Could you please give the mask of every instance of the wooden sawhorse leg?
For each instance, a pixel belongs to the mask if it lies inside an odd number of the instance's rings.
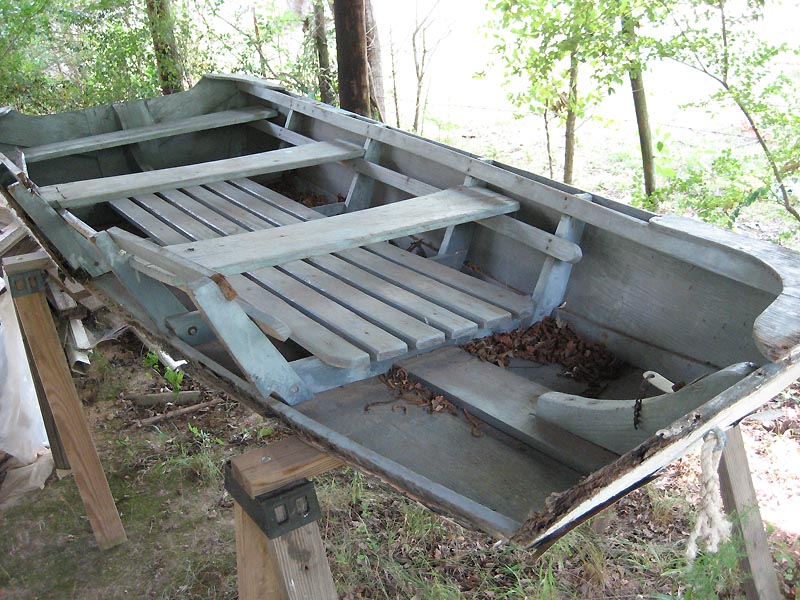
[[[97,542],[102,550],[126,541],[126,535],[112,496],[87,424],[79,398],[45,296],[44,271],[51,263],[45,252],[33,253],[3,259],[4,276],[13,300],[20,325],[33,361],[31,369],[39,379],[46,401],[50,408]]]
[[[319,510],[313,485],[305,479],[338,467],[342,464],[336,457],[317,450],[296,437],[291,437],[232,459],[226,467],[225,485],[235,500],[234,509],[236,536],[238,591],[240,600],[335,600],[337,596],[318,526]]]
[[[721,494],[726,513],[736,515],[735,527],[740,530],[746,550],[739,563],[745,576],[750,576],[744,582],[745,593],[748,600],[778,600],[781,596],[779,591],[777,577],[760,513],[758,503],[744,446],[740,428],[737,424],[726,432],[726,441],[719,468]]]

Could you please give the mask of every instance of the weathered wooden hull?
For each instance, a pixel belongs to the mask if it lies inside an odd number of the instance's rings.
[[[122,311],[262,409],[277,414],[318,443],[439,510],[492,533],[543,546],[576,523],[647,480],[716,427],[730,427],[798,377],[800,266],[796,253],[682,218],[654,215],[292,95],[254,79],[214,75],[184,94],[43,117],[0,115],[1,176],[11,202],[65,269],[85,272],[114,309]],[[559,336],[565,324],[587,339],[601,342],[633,367],[627,376],[608,383],[600,400],[581,397],[584,387],[543,365],[516,361],[507,370],[481,361],[458,348],[476,338],[523,328],[552,315]],[[691,382],[683,390],[635,402],[644,370],[655,370],[673,382]],[[435,403],[408,402],[398,395],[397,375],[453,402],[452,415]],[[277,176],[288,176],[294,191],[322,205],[312,209],[274,190]]]

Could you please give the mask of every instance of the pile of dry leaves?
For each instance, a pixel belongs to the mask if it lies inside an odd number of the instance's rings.
[[[461,347],[481,359],[507,368],[510,358],[516,357],[540,363],[557,363],[565,367],[568,375],[579,381],[590,383],[617,378],[624,365],[603,344],[586,341],[576,334],[570,325],[550,317],[546,317],[525,330],[519,329],[505,333],[496,333],[488,337],[472,341]]]
[[[388,387],[397,393],[398,399],[417,406],[426,407],[429,413],[447,413],[456,416],[461,412],[472,427],[472,436],[479,437],[483,435],[480,429],[481,422],[472,415],[464,408],[459,409],[442,395],[435,393],[418,381],[411,380],[406,369],[394,366],[386,374],[380,376],[380,380]],[[394,403],[398,400],[380,401],[367,404],[363,410],[368,411],[378,405]],[[407,406],[396,404],[392,407],[392,411],[401,410],[407,412]]]

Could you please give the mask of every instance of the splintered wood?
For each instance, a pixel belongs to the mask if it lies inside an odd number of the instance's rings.
[[[491,336],[472,341],[461,348],[483,360],[507,368],[510,358],[516,357],[540,363],[558,363],[566,368],[565,374],[577,380],[591,384],[617,377],[624,365],[603,344],[586,341],[576,334],[570,325],[550,317],[546,317],[525,330],[519,329],[504,333],[496,333]]]
[[[393,413],[398,410],[407,411],[407,406],[400,404],[395,404],[398,400],[407,402],[420,407],[426,407],[431,414],[440,413],[448,413],[456,417],[460,411],[472,427],[472,437],[482,437],[483,433],[480,428],[482,423],[464,408],[460,409],[442,395],[435,393],[419,382],[410,379],[408,371],[401,367],[392,367],[386,374],[380,376],[380,380],[388,387],[396,392],[398,396],[397,400],[373,402],[368,404],[364,407],[366,413],[376,406],[388,404],[393,404],[392,409]]]

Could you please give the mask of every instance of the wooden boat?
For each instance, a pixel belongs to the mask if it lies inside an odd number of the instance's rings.
[[[712,430],[732,426],[799,376],[800,262],[796,253],[681,217],[654,215],[286,92],[259,79],[214,75],[181,94],[47,116],[28,116],[7,110],[0,118],[3,186],[11,203],[65,270],[80,275],[116,310],[123,312],[263,411],[278,415],[316,443],[433,507],[475,527],[534,546],[546,545],[576,523],[646,481]],[[480,359],[463,347],[493,348],[481,338],[505,332],[534,353],[555,336],[570,338],[562,353],[593,355],[601,342],[630,367],[587,398],[586,384],[563,375],[564,367],[511,358],[507,368]],[[642,374],[651,371],[684,387],[644,388]],[[536,322],[540,336],[520,333]]]

